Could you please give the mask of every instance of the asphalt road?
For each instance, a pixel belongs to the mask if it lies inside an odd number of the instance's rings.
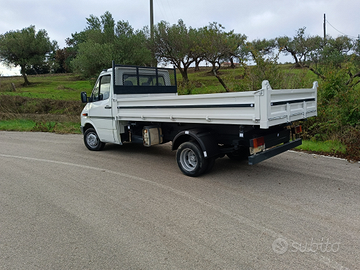
[[[170,151],[170,144],[147,148],[137,145],[107,145],[102,152],[89,152],[83,144],[81,135],[58,135],[46,133],[32,133],[0,132],[0,269],[343,269],[360,269],[360,165],[342,160],[295,152],[288,152],[253,166],[232,161],[227,158],[218,159],[212,172],[199,178],[185,177],[175,163],[175,153]]]

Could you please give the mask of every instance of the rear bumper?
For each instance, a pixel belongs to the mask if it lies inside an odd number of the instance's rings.
[[[295,140],[281,145],[259,153],[248,157],[248,164],[250,165],[254,165],[267,159],[298,146],[302,144],[302,139],[297,139]]]

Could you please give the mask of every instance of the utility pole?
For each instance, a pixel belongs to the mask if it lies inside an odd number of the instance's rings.
[[[150,0],[150,34],[151,42],[154,43],[154,19],[153,4],[153,0]],[[153,58],[152,62],[152,66],[157,66],[157,62],[155,58],[155,50],[153,46],[152,50],[152,54]]]
[[[326,14],[324,14],[324,21],[323,25],[324,35],[324,41],[326,44]]]
[[[150,0],[150,30],[152,40],[153,38],[154,32],[153,34],[154,26],[154,20],[153,5],[153,0]]]

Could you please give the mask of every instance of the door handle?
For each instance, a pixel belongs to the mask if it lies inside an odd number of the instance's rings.
[[[105,109],[111,109],[111,106],[107,105],[106,107],[105,105]]]

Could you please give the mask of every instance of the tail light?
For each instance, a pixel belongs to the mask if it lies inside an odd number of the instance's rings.
[[[297,134],[302,133],[302,127],[300,124],[298,127],[297,125],[294,129],[294,133]]]
[[[302,126],[300,125],[296,126],[291,128],[291,136],[292,140],[294,140],[300,137],[300,135],[302,132]]]
[[[265,142],[264,137],[258,137],[260,138],[255,138],[250,140],[250,154],[253,155],[264,150],[265,150]]]

